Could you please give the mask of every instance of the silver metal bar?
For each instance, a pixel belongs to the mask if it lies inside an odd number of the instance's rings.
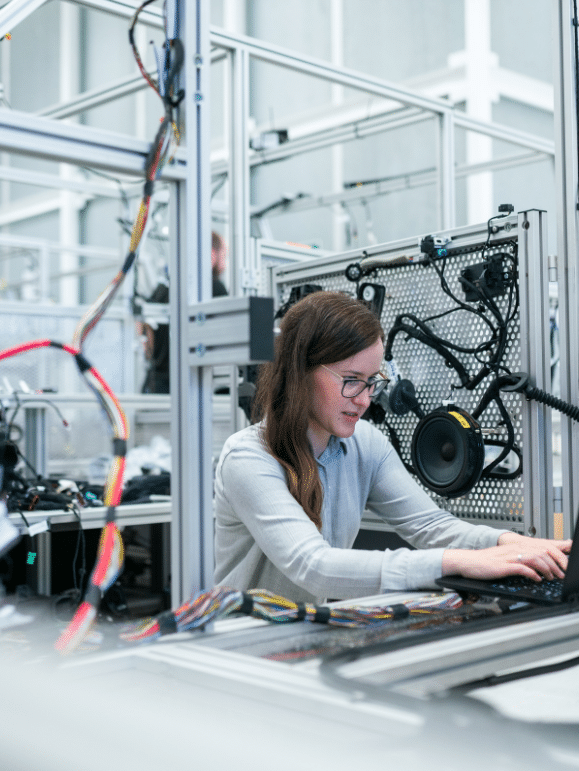
[[[37,580],[36,585],[36,589],[39,595],[49,597],[52,593],[52,559],[51,546],[52,544],[50,532],[45,531],[35,535],[37,549],[36,570]]]
[[[550,657],[576,652],[576,640],[579,633],[579,613],[570,614],[524,622],[455,637],[363,659],[341,667],[342,676],[364,679],[370,678],[372,683],[379,684],[408,693],[440,693],[452,686],[486,677],[511,668],[525,666]]]
[[[11,151],[31,156],[90,166],[120,173],[134,174],[142,177],[144,163],[149,147],[149,143],[126,135],[117,134],[77,124],[57,122],[53,120],[24,113],[0,109],[0,150]],[[163,178],[168,180],[183,179],[186,173],[181,159],[183,153],[177,153],[175,162],[166,166],[163,173]]]
[[[547,243],[547,217],[545,212],[534,210],[519,213],[518,228],[518,244],[520,304],[520,360],[521,370],[530,374],[536,386],[547,392],[551,392],[549,302],[549,274]],[[528,401],[521,395],[521,406],[523,422],[524,515],[527,534],[539,534],[543,537],[554,538],[553,499],[552,435],[551,409],[542,404]]]
[[[171,304],[171,336],[170,353],[172,410],[171,433],[174,456],[172,480],[172,493],[175,503],[171,534],[172,604],[176,608],[196,589],[207,588],[213,584],[212,466],[210,448],[212,444],[211,409],[212,369],[202,366],[193,368],[189,367],[187,341],[188,309],[191,304],[210,299],[210,231],[210,81],[209,0],[181,0],[177,6],[176,32],[187,44],[184,69],[186,97],[182,104],[187,132],[186,159],[187,175],[185,183],[177,184],[171,203],[174,233],[178,234],[178,241],[171,250],[170,276],[176,279],[172,281]]]
[[[435,114],[454,113],[455,123],[461,127],[549,154],[554,154],[554,143],[509,127],[477,120],[468,116],[443,100],[424,97],[383,80],[293,52],[256,39],[232,34],[212,27],[211,34],[212,43],[228,48],[245,47],[254,58],[278,65],[349,87],[397,101],[404,105],[417,107]]]
[[[96,266],[78,268],[73,270],[61,271],[50,275],[46,274],[47,281],[58,280],[63,278],[83,276],[88,274],[101,272],[112,269],[110,265],[105,265],[101,264]],[[34,277],[13,281],[9,281],[4,284],[4,290],[13,289],[27,285],[39,283],[40,286],[43,287],[43,282],[40,277]],[[48,298],[48,293],[41,290],[41,294],[46,301]],[[41,273],[47,261],[41,260]],[[44,282],[45,287],[48,282]]]
[[[127,0],[90,0],[75,0],[78,4],[108,13],[108,14],[124,18],[132,18],[140,5],[140,1],[132,3]],[[139,16],[139,23],[159,29],[163,29],[164,25],[163,20],[163,12],[159,7],[149,6],[142,10]]]
[[[253,167],[288,158],[302,153],[315,151],[341,142],[352,141],[386,131],[426,121],[432,120],[432,115],[414,108],[398,108],[398,109],[323,131],[317,131],[307,135],[291,139],[276,147],[259,151],[248,151],[248,165]],[[227,160],[213,162],[212,167],[212,175],[216,177],[228,172],[229,164]]]
[[[64,252],[102,260],[107,264],[115,260],[119,261],[119,250],[101,247],[92,247],[88,245],[66,245],[48,241],[39,238],[0,234],[0,246],[12,247],[20,249],[41,250],[46,249],[50,252]],[[8,256],[0,256],[0,261],[11,258],[9,254]]]
[[[170,500],[162,500],[149,503],[118,506],[116,513],[116,521],[121,525],[131,525],[152,524],[171,521],[172,504]],[[26,520],[31,525],[47,520],[50,524],[59,525],[75,524],[78,520],[75,514],[69,511],[35,511],[26,513]],[[98,529],[106,524],[107,512],[107,507],[100,506],[98,507],[84,507],[79,510],[79,514],[83,529]],[[8,515],[13,524],[21,528],[25,526],[19,513],[15,512]]]
[[[47,471],[46,419],[46,405],[32,405],[28,406],[24,403],[25,419],[25,447],[24,452],[25,456],[37,473],[41,476],[45,476]]]
[[[82,93],[69,101],[44,108],[36,113],[36,115],[58,119],[67,118],[122,97],[150,87],[141,74],[134,76],[129,76],[107,86]],[[156,71],[148,73],[152,80],[156,81]]]
[[[366,200],[402,190],[437,184],[439,174],[435,168],[411,172],[378,182],[367,184],[338,193],[309,197],[297,198],[268,212],[267,218],[280,216],[289,212],[304,211],[340,203],[354,203],[360,200]],[[454,175],[456,179],[465,178],[472,174],[476,174],[482,171],[497,171],[546,160],[546,156],[532,152],[475,164],[463,164],[456,166]],[[447,207],[451,208],[453,204],[449,202]]]
[[[470,117],[463,112],[457,110],[453,113],[455,121],[455,126],[459,127],[501,140],[509,142],[553,156],[555,153],[555,143],[550,140],[500,124],[481,121]]]
[[[15,27],[46,2],[46,0],[13,0],[0,8],[0,39],[4,37],[7,33],[12,31]]]
[[[147,81],[140,74],[127,77],[103,87],[87,91],[66,102],[62,102],[38,111],[36,115],[60,119],[70,117],[101,105],[149,88]],[[211,54],[211,62],[214,63],[222,60],[228,55],[223,50],[217,49]],[[149,77],[156,83],[157,75],[156,70],[148,72]]]
[[[250,198],[249,187],[249,135],[247,130],[249,119],[249,58],[247,50],[243,48],[236,48],[230,52],[230,109],[232,130],[229,138],[230,146],[228,170],[229,177],[230,237],[231,241],[229,249],[232,283],[232,294],[237,295],[243,294],[245,290],[243,276],[249,268],[249,244],[250,228],[249,205]]]
[[[55,175],[4,166],[0,166],[0,179],[22,183],[37,187],[44,187],[52,189],[67,190],[81,193],[88,196],[99,196],[118,199],[121,195],[118,184],[112,181],[107,185],[106,181],[96,182],[86,179],[70,179]],[[141,185],[137,188],[135,180],[125,180],[125,191],[128,196],[140,194],[141,190]]]
[[[229,92],[227,96],[229,107],[229,157],[226,163],[226,170],[229,182],[228,186],[230,235],[229,253],[231,285],[231,293],[235,295],[258,293],[258,278],[251,269],[251,259],[252,251],[250,239],[250,172],[251,174],[249,139],[250,101],[250,61],[247,49],[237,48],[227,52],[229,75],[227,82]],[[230,419],[233,433],[241,428],[238,404],[238,369],[235,365],[231,370],[229,387],[231,396],[230,409]],[[228,363],[238,364],[248,360],[249,351],[245,350],[241,362],[231,358]],[[229,358],[222,349],[221,357]]]
[[[453,228],[455,224],[456,209],[455,192],[455,157],[454,116],[451,112],[439,115],[437,128],[438,148],[438,175],[439,228],[443,230],[447,230]]]
[[[442,99],[434,99],[415,94],[400,87],[369,75],[338,66],[322,60],[311,57],[253,38],[231,33],[223,29],[211,28],[211,43],[228,49],[245,48],[253,58],[326,80],[338,84],[394,100],[402,104],[415,106],[433,113],[446,112],[454,108]]]
[[[577,30],[573,25],[573,9],[571,0],[552,0],[557,57],[555,64],[555,139],[557,151],[555,157],[557,204],[558,295],[560,331],[560,384],[561,398],[571,404],[579,404],[579,349],[577,345],[579,338],[579,266],[578,262],[579,248],[577,197],[578,186],[577,115],[574,41]],[[561,419],[563,512],[563,526],[565,537],[571,537],[573,521],[579,508],[579,424],[562,415]]]
[[[122,393],[116,395],[122,406],[128,406],[140,410],[169,410],[171,405],[171,399],[169,395],[156,394]],[[94,394],[87,391],[73,392],[48,393],[41,397],[55,403],[66,406],[88,404],[96,404]],[[18,394],[18,401],[25,406],[29,404],[39,405],[39,394]],[[2,394],[1,398],[15,403],[15,399],[9,394]]]
[[[402,253],[412,258],[418,256],[420,251],[416,236],[387,243],[355,249],[347,252],[326,256],[303,263],[293,263],[274,268],[274,282],[283,283],[342,270],[352,262],[359,261],[369,257],[387,255],[397,256]],[[474,225],[467,225],[453,229],[453,238],[463,246],[479,243],[486,240],[487,234],[487,227],[486,222]],[[517,227],[517,215],[512,215],[503,221],[510,231]]]

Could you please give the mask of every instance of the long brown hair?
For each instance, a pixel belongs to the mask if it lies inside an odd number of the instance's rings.
[[[331,364],[351,357],[374,344],[378,338],[384,339],[384,334],[377,316],[358,300],[338,292],[317,292],[302,299],[289,309],[281,321],[274,361],[262,366],[259,375],[253,415],[255,420],[265,419],[263,438],[269,451],[285,468],[289,490],[317,527],[321,530],[322,488],[315,459],[307,435],[313,370],[322,364]]]

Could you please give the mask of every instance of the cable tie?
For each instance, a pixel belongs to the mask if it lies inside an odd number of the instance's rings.
[[[122,274],[126,275],[131,267],[136,257],[136,251],[130,251],[127,256],[123,265],[121,269]]]
[[[113,438],[113,455],[118,456],[125,457],[127,449],[127,444],[125,439],[117,438]]]
[[[180,89],[174,97],[169,97],[171,96],[166,97],[165,102],[168,105],[172,108],[177,108],[184,98],[185,96],[185,89]]]
[[[115,522],[116,518],[116,507],[114,506],[109,506],[107,509],[106,520],[106,524],[108,524],[112,522]]]
[[[242,592],[242,602],[237,612],[242,613],[247,615],[251,615],[253,611],[254,605],[254,598],[250,594],[246,592]]]
[[[296,619],[297,621],[301,621],[305,619],[307,615],[307,611],[306,604],[301,602],[297,604],[297,612]]]
[[[403,619],[409,617],[410,611],[406,605],[402,604],[393,604],[395,605],[387,606],[386,611],[393,614],[392,615],[393,620]]]
[[[152,195],[154,188],[154,180],[147,180],[144,185],[144,197],[148,198]]]
[[[159,627],[159,631],[161,635],[172,634],[178,632],[177,622],[173,613],[170,609],[156,616],[156,620]]]
[[[98,609],[102,598],[103,594],[102,590],[97,586],[91,583],[88,588],[85,596],[83,601],[87,602],[94,607]]]
[[[315,606],[315,614],[313,620],[315,622],[328,624],[331,618],[331,608],[324,606],[323,607]]]
[[[75,355],[75,359],[80,372],[83,373],[88,370],[92,369],[92,366],[86,358],[84,357],[82,353],[78,353]]]

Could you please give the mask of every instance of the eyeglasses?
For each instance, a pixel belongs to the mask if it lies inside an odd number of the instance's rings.
[[[342,385],[341,394],[346,398],[353,398],[361,394],[367,388],[371,397],[375,396],[382,392],[390,380],[382,372],[379,376],[375,376],[366,381],[360,379],[348,378],[342,376],[324,365],[319,365],[321,366],[342,381]]]

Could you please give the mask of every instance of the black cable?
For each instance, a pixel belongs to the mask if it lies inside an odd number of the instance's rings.
[[[392,348],[395,336],[401,331],[436,350],[444,359],[447,366],[453,367],[459,376],[462,385],[452,385],[453,389],[462,388],[473,391],[492,371],[497,375],[501,372],[511,373],[502,362],[508,343],[508,327],[515,317],[519,302],[518,290],[516,286],[516,243],[509,239],[508,245],[514,253],[504,253],[511,262],[511,276],[506,315],[501,312],[488,290],[483,286],[476,285],[463,277],[463,286],[471,290],[479,299],[479,305],[491,313],[496,321],[496,325],[478,308],[474,308],[458,298],[449,287],[445,275],[448,253],[435,256],[442,263],[440,267],[434,263],[434,255],[427,257],[439,278],[443,292],[455,302],[457,307],[428,320],[433,320],[454,311],[463,310],[473,314],[486,323],[491,332],[491,337],[474,348],[458,345],[442,338],[434,333],[427,324],[411,314],[402,314],[397,317],[387,339],[385,347],[385,360],[392,358]],[[476,375],[470,376],[463,365],[451,354],[451,350],[461,353],[473,355],[483,366]],[[485,250],[490,242],[491,224],[492,218],[488,222],[488,237]],[[482,358],[481,353],[494,349],[486,359]],[[418,329],[403,323],[405,319],[411,321]]]
[[[470,381],[469,374],[461,363],[448,349],[445,344],[446,342],[435,335],[426,324],[410,314],[401,314],[395,320],[394,325],[390,330],[387,337],[385,348],[385,360],[390,361],[393,357],[392,350],[394,339],[399,332],[403,332],[409,337],[413,338],[426,345],[432,348],[443,357],[446,362],[455,369],[460,379],[462,387],[466,388]],[[418,329],[402,322],[403,318],[408,318],[415,323]]]
[[[384,420],[384,424],[388,431],[391,443],[407,471],[413,475],[416,475],[416,471],[413,466],[405,461],[401,446],[395,428],[391,424]]]
[[[18,455],[32,473],[36,481],[40,480],[41,478],[40,474],[37,471],[32,465],[28,459],[26,458],[17,445],[14,446]]]
[[[78,591],[76,575],[76,565],[80,546],[82,542],[82,559],[81,568],[79,572],[80,584],[80,591],[83,592],[83,587],[84,577],[86,573],[86,541],[84,531],[82,527],[82,521],[76,505],[73,505],[72,510],[78,521],[79,532],[78,533],[72,567],[73,571],[73,581],[74,589]]]
[[[575,657],[559,662],[510,673],[503,675],[491,675],[489,677],[455,686],[449,689],[450,692],[463,694],[478,688],[487,687],[492,687],[530,677],[538,676],[560,671],[579,665],[579,655]]]
[[[442,268],[439,268],[433,260],[432,266],[439,277],[441,283],[441,287],[444,293],[457,304],[458,307],[470,313],[474,314],[486,323],[495,334],[496,331],[492,324],[486,317],[486,316],[477,309],[459,299],[451,290],[444,276],[444,270],[446,266],[447,255],[442,258]],[[481,301],[484,301],[484,297],[480,295],[480,288],[468,282],[470,288],[475,290],[479,295]]]
[[[10,421],[8,425],[8,436],[10,436],[11,430],[15,420],[16,416],[22,405],[17,391],[16,391],[11,394],[17,404],[15,406],[11,416]]]
[[[525,397],[530,400],[538,401],[556,410],[569,417],[575,421],[579,422],[579,407],[570,404],[538,388],[528,386],[524,391]]]
[[[491,466],[491,464],[483,470],[481,477],[488,478],[506,480],[511,480],[517,478],[521,475],[523,470],[522,465],[522,452],[518,445],[498,439],[484,439],[485,446],[495,446],[507,448],[507,452]],[[511,452],[517,456],[518,460],[518,466],[513,472],[501,471],[494,471],[495,466],[503,460]]]

